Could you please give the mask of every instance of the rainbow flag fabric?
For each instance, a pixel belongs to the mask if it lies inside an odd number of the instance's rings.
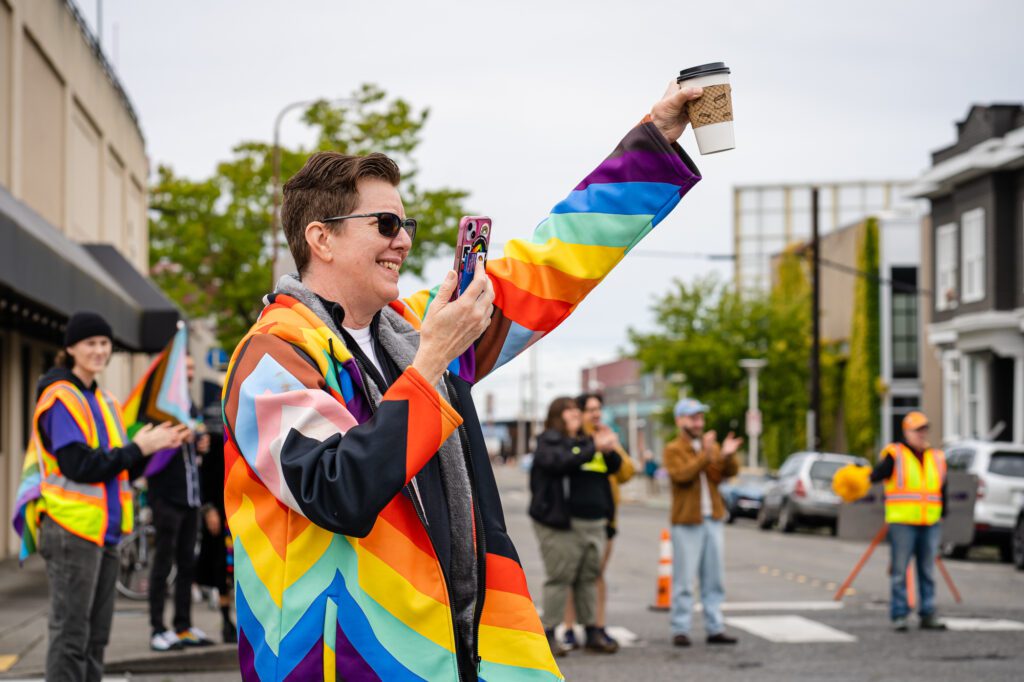
[[[188,342],[186,324],[179,323],[177,331],[167,346],[153,361],[132,391],[123,406],[124,422],[128,427],[127,431],[129,438],[145,424],[158,424],[169,421],[195,427],[195,421],[191,415],[192,406],[186,365]],[[145,472],[146,476],[155,474],[164,468],[177,450],[158,451],[151,457]]]
[[[240,668],[244,680],[461,680],[453,605],[446,574],[409,482],[430,463],[444,440],[477,418],[456,409],[412,367],[406,368],[376,405],[370,404],[360,371],[341,339],[308,307],[289,294],[270,294],[260,318],[234,351],[224,387],[225,445],[225,504],[234,544]],[[494,320],[482,338],[451,366],[451,382],[462,404],[470,386],[556,328],[625,255],[669,213],[700,178],[689,159],[646,119],[539,224],[531,240],[512,240],[487,269],[496,291]],[[486,537],[478,566],[480,585],[475,678],[489,682],[554,682],[563,679],[550,651],[515,548],[506,531],[497,488],[485,452],[471,458],[476,475],[473,493]],[[414,334],[437,290],[394,302],[381,316],[401,318]]]

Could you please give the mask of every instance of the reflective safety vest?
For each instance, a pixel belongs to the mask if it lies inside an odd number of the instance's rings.
[[[882,453],[883,458],[890,454],[894,461],[893,475],[885,482],[885,523],[925,526],[934,525],[940,521],[942,512],[941,489],[946,476],[946,463],[943,450],[927,449],[920,460],[908,447],[901,443],[892,443]]]
[[[35,451],[41,473],[40,490],[41,498],[35,508],[36,523],[43,513],[69,532],[98,545],[103,546],[109,521],[106,483],[80,483],[67,478],[61,473],[56,456],[47,450],[40,432],[40,419],[58,400],[68,409],[90,448],[100,447],[96,421],[84,394],[70,381],[58,381],[47,387],[38,401],[33,418],[32,436],[29,447]],[[97,389],[95,395],[101,410],[110,448],[121,447],[127,440],[119,405],[113,397]],[[117,477],[121,511],[121,533],[129,533],[133,528],[133,500],[127,471],[122,470]]]

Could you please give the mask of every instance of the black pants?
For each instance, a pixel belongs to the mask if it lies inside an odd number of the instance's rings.
[[[39,531],[39,552],[46,562],[50,591],[50,604],[48,622],[49,642],[46,659],[46,679],[52,682],[99,682],[103,674],[104,649],[109,640],[115,601],[115,586],[118,570],[118,558],[116,547],[100,547],[69,532],[45,516]]]
[[[153,513],[156,543],[150,578],[149,600],[151,627],[155,633],[165,631],[164,610],[167,588],[167,580],[173,562],[177,567],[174,591],[174,611],[173,628],[175,632],[182,632],[191,628],[191,587],[193,582],[195,563],[195,549],[198,519],[198,509],[179,506],[153,498],[150,503]]]

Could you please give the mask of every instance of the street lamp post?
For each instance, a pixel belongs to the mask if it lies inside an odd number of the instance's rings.
[[[295,101],[282,108],[275,118],[273,136],[272,159],[272,198],[273,206],[271,220],[272,261],[271,268],[271,290],[272,292],[276,283],[278,265],[279,237],[281,231],[280,220],[280,206],[281,202],[280,191],[280,129],[282,121],[285,115],[296,108],[308,107],[324,99],[316,99]],[[356,100],[339,98],[330,101],[331,104],[355,104]]]
[[[748,451],[748,467],[757,468],[759,455],[759,440],[762,430],[761,415],[758,404],[758,377],[760,370],[764,368],[768,362],[764,359],[742,359],[739,364],[748,373],[748,409],[746,417],[746,430],[751,442]]]

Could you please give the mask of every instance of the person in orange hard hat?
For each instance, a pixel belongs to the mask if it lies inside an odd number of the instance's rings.
[[[915,411],[907,414],[902,423],[903,438],[885,447],[870,477],[871,483],[885,481],[885,520],[888,525],[891,550],[891,595],[890,614],[894,629],[900,633],[908,630],[907,568],[912,558],[916,559],[916,570],[918,579],[920,627],[924,630],[945,630],[946,626],[935,616],[935,585],[933,572],[941,535],[941,523],[945,507],[946,460],[943,451],[931,448],[928,442],[928,419],[923,413]]]

